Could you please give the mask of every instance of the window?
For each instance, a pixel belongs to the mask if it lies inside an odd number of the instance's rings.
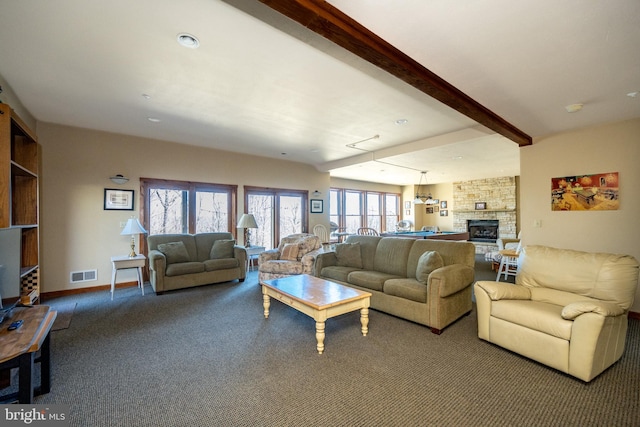
[[[143,224],[150,234],[168,234],[216,232],[230,232],[235,235],[235,220],[237,187],[228,185],[177,181],[158,180],[145,178],[141,178],[143,217]]]
[[[245,204],[247,213],[253,214],[258,225],[258,230],[251,230],[251,245],[263,246],[269,249],[277,247],[282,237],[292,234],[306,232],[308,225],[308,218],[307,213],[308,199],[306,191],[279,189],[271,189],[255,187],[245,187]]]
[[[361,227],[373,228],[379,232],[394,231],[399,220],[400,195],[395,193],[371,192],[355,190],[334,188],[330,190],[329,203],[329,220],[347,232],[354,233]]]

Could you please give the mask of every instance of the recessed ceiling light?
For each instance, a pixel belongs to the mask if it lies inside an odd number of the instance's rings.
[[[407,119],[397,119],[395,122],[395,124],[399,125],[403,125],[409,122],[408,121]]]
[[[151,96],[147,94],[143,93],[142,96],[143,98],[147,99],[151,99]]]
[[[639,93],[638,91],[634,91],[634,92],[627,93],[627,96],[632,98],[636,98],[637,97]]]
[[[462,160],[463,158],[463,156],[457,155],[459,156],[454,156],[453,159],[456,160]]]
[[[199,40],[194,36],[190,34],[186,33],[181,33],[177,35],[177,40],[179,44],[183,46],[188,48],[195,49],[199,47]]]
[[[162,121],[158,118],[150,117],[148,117],[148,121],[155,123],[158,123]]]
[[[565,108],[567,112],[572,113],[578,112],[579,111],[583,108],[583,104],[581,103],[577,103],[575,104],[567,105]]]

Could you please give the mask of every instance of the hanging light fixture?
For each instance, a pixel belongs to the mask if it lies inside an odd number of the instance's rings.
[[[416,197],[413,201],[414,204],[435,204],[435,202],[431,194],[425,195],[421,195],[420,192],[420,188],[422,181],[422,180],[424,176],[425,184],[427,184],[427,182],[426,175],[427,171],[422,171],[416,193]]]

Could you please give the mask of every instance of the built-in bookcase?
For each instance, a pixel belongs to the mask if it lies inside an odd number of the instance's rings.
[[[39,187],[38,183],[39,147],[36,136],[7,104],[0,104],[0,228],[15,228],[21,230],[20,246],[15,248],[20,254],[20,278],[22,285],[22,292],[21,299],[26,303],[33,303],[39,298]]]

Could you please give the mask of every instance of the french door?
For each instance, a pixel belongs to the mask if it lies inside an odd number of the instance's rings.
[[[251,230],[251,244],[259,246],[263,246],[269,249],[277,247],[282,237],[292,234],[306,232],[308,228],[307,206],[308,200],[306,191],[279,189],[271,189],[255,187],[245,187],[245,207],[246,213],[254,214],[259,229]]]

